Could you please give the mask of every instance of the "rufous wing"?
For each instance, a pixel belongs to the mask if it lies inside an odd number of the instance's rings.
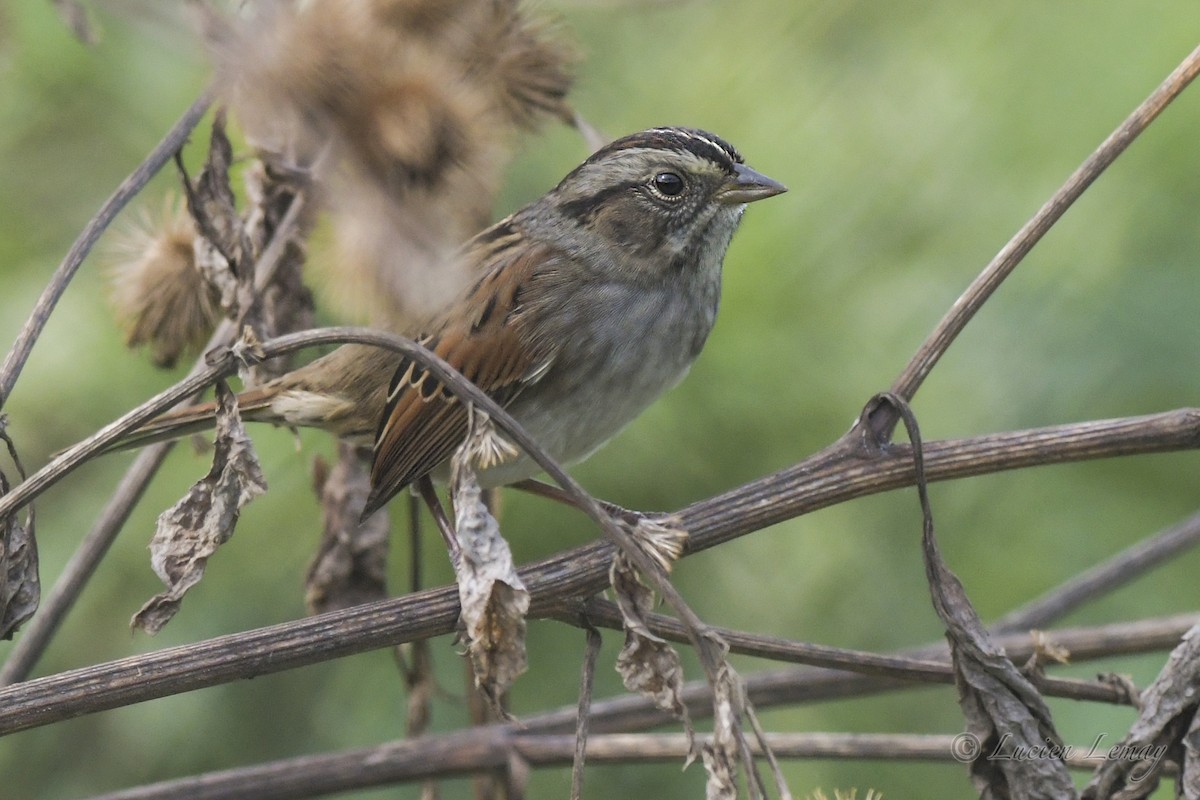
[[[524,292],[536,266],[545,263],[546,252],[538,248],[509,259],[502,248],[493,267],[485,272],[460,305],[456,305],[433,331],[417,341],[453,366],[503,408],[525,388],[543,376],[553,359],[555,347],[531,335],[523,316],[526,312]],[[392,380],[375,441],[371,477],[372,490],[365,509],[364,517],[381,507],[398,492],[448,459],[468,435],[468,407],[451,393],[427,370],[413,359],[403,358]]]

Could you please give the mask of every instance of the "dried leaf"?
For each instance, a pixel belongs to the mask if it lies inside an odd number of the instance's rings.
[[[224,131],[224,114],[218,112],[213,121],[209,152],[204,168],[194,184],[189,178],[180,156],[175,157],[181,177],[188,209],[196,229],[193,257],[194,267],[218,298],[219,307],[233,318],[249,301],[247,275],[242,274],[242,263],[251,251],[245,238],[242,220],[237,211],[235,197],[228,172],[232,161],[232,147]]]
[[[40,581],[38,573],[38,553],[32,525],[23,525],[12,515],[0,522],[0,639],[11,639],[15,631],[35,613],[40,601]],[[0,472],[0,496],[8,492],[9,486],[6,478]]]
[[[610,573],[610,580],[618,606],[622,614],[625,630],[625,643],[617,658],[617,670],[628,690],[639,693],[654,702],[656,706],[682,720],[690,740],[693,734],[686,707],[682,701],[683,669],[678,653],[664,640],[651,632],[645,622],[645,617],[653,609],[654,599],[653,591],[642,582],[635,569],[622,553],[614,558]]]
[[[487,435],[485,428],[473,427],[472,432],[452,458],[451,484],[455,514],[455,527],[459,548],[454,557],[467,650],[473,666],[476,686],[497,712],[507,716],[500,706],[501,697],[527,667],[525,640],[526,627],[525,616],[529,608],[530,595],[517,573],[510,549],[501,534],[498,523],[487,508],[472,465],[472,457],[480,448],[479,437]]]
[[[1020,798],[1056,800],[1078,796],[1062,757],[1066,751],[1052,721],[1050,711],[1039,691],[990,639],[959,580],[944,563],[935,537],[933,517],[927,489],[919,424],[905,400],[894,393],[883,393],[871,399],[863,413],[863,420],[880,401],[892,404],[900,414],[910,439],[923,519],[922,553],[933,605],[946,630],[961,708],[974,744],[969,770],[973,782],[983,798]],[[1017,752],[1049,752],[1044,758],[1016,758]]]
[[[934,607],[946,627],[960,697],[959,701],[970,732],[980,744],[976,757],[969,764],[972,780],[984,798],[1045,798],[1049,800],[1076,797],[1077,793],[1062,758],[1013,758],[1019,747],[1034,753],[1062,746],[1048,708],[1037,689],[991,641],[957,577],[945,566],[933,534],[932,519],[927,510],[923,552]]]
[[[241,509],[251,500],[266,491],[266,483],[251,443],[244,430],[233,393],[222,382],[217,391],[216,437],[213,466],[207,476],[195,484],[177,504],[160,515],[155,533],[150,544],[152,568],[168,588],[143,605],[130,624],[152,634],[161,629],[176,613],[186,592],[202,578],[209,557],[232,536]]]
[[[209,152],[204,167],[194,183],[185,179],[184,186],[188,207],[200,235],[215,248],[236,276],[250,251],[244,234],[242,220],[236,208],[236,199],[230,180],[229,170],[233,160],[232,146],[225,132],[224,113],[218,112],[214,118],[211,131]]]
[[[1141,712],[1125,737],[1107,752],[1104,762],[1089,782],[1082,795],[1085,800],[1135,800],[1149,796],[1157,786],[1167,761],[1172,761],[1181,765],[1177,796],[1188,798],[1200,798],[1200,766],[1197,762],[1197,749],[1200,744],[1200,724],[1197,719],[1200,708],[1200,625],[1187,632],[1171,654],[1156,680],[1141,695]]]
[[[714,728],[711,740],[702,746],[701,755],[707,776],[706,787],[706,800],[736,800],[737,794],[736,781],[739,744],[738,739],[737,711],[733,702],[737,688],[732,673],[727,664],[722,666],[713,687]]]
[[[1177,794],[1188,800],[1200,800],[1200,713],[1195,713],[1188,731],[1183,738],[1184,756],[1181,768],[1181,773],[1178,783]]]
[[[257,257],[255,270],[270,253],[274,270],[262,291],[254,294],[243,320],[267,338],[314,327],[314,299],[303,280],[306,252],[305,241],[315,222],[317,205],[310,190],[301,194],[308,187],[307,176],[274,167],[263,161],[256,161],[243,175],[248,200],[244,226],[249,243]],[[251,369],[253,383],[260,383],[283,374],[291,368],[292,356],[281,356],[256,365]],[[295,203],[300,204],[292,222],[287,222]],[[244,283],[253,286],[254,277],[246,274]]]
[[[33,512],[31,506],[22,525],[14,514],[0,520],[0,639],[11,639],[14,632],[35,613],[40,601],[40,580],[38,570],[38,555]],[[0,440],[4,441],[21,477],[26,476],[16,452],[15,446],[5,430],[7,418],[0,414]],[[0,470],[0,497],[8,493],[10,486],[6,475]]]
[[[331,471],[322,459],[316,463],[314,484],[323,512],[323,537],[306,577],[306,602],[310,611],[314,613],[345,608],[386,597],[386,564],[389,542],[389,527],[387,514],[373,514],[360,524],[359,519],[370,491],[369,454],[342,441],[338,446],[339,460]]]

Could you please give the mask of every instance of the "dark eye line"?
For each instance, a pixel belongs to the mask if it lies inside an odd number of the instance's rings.
[[[581,197],[563,204],[560,208],[561,212],[569,218],[575,219],[583,223],[589,222],[602,210],[611,198],[626,194],[640,188],[642,181],[631,181],[611,185],[598,191],[594,194]]]

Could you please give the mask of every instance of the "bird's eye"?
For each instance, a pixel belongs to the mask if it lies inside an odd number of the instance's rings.
[[[661,172],[654,177],[652,183],[656,192],[665,197],[670,198],[678,197],[684,191],[684,181],[677,173],[671,172]]]

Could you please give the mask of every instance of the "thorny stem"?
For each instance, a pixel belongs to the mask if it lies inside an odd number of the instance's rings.
[[[1001,250],[955,302],[891,386],[891,391],[909,402],[938,361],[979,309],[1048,231],[1088,188],[1192,81],[1200,71],[1200,47],[1196,47],[1180,64],[1099,146]],[[888,439],[900,416],[891,404],[881,404],[872,410],[867,421],[879,441]]]

